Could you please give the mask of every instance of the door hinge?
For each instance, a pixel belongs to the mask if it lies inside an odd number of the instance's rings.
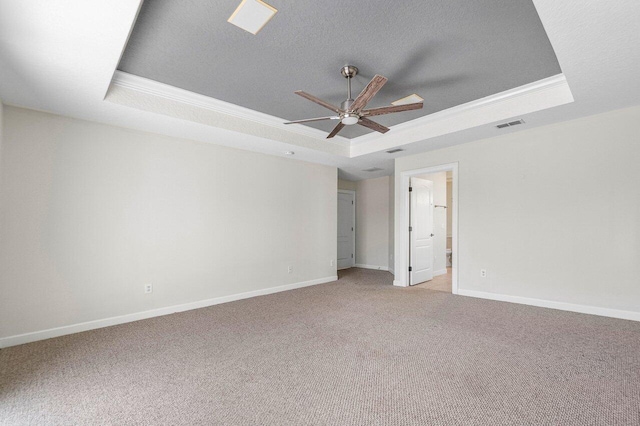
[[[412,232],[412,226],[409,226],[409,232]]]
[[[354,202],[352,199],[352,204],[353,206]]]
[[[354,229],[354,228],[352,227],[351,229],[353,233]]]
[[[352,253],[351,256],[352,259],[354,257]]]
[[[410,265],[409,267],[409,272],[413,271],[412,270],[412,268]]]
[[[409,192],[412,192],[412,187],[409,187]]]

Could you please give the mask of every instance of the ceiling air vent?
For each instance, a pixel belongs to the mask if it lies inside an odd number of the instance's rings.
[[[405,150],[400,148],[396,148],[394,149],[393,149],[386,151],[387,153],[391,154],[403,151]]]
[[[361,171],[368,172],[374,172],[383,170],[383,169],[375,167],[367,169],[365,169]]]
[[[518,125],[526,123],[521,119],[519,120],[500,124],[496,126],[499,129],[501,129]]]

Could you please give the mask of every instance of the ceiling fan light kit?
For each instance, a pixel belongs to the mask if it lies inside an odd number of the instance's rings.
[[[389,106],[370,109],[364,109],[369,102],[387,82],[387,78],[376,74],[354,101],[351,91],[351,81],[358,73],[358,68],[352,65],[347,65],[341,68],[341,73],[347,80],[347,99],[337,107],[303,91],[295,91],[296,94],[330,110],[339,115],[285,122],[284,124],[295,124],[327,120],[341,120],[326,138],[332,138],[345,126],[358,124],[381,133],[387,133],[390,129],[371,120],[366,117],[412,110],[421,109],[423,105],[422,98],[414,94],[395,102]]]
[[[352,125],[357,124],[360,118],[360,117],[355,114],[345,113],[343,118],[341,119],[341,123],[345,125]]]

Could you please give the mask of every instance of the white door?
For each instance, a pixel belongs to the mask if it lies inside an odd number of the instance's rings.
[[[338,214],[337,257],[337,269],[353,267],[355,264],[355,194],[352,192],[338,192]]]
[[[433,279],[433,236],[433,182],[423,179],[415,178],[411,178],[410,209],[410,285],[418,284]]]

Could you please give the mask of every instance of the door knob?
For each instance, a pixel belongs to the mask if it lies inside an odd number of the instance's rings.
[[[433,232],[432,234],[430,234],[431,237],[435,237],[434,236]]]

